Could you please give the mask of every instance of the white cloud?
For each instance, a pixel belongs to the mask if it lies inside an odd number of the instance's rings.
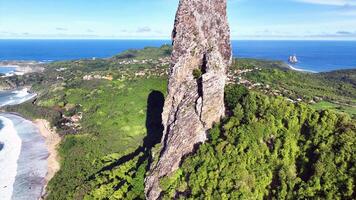
[[[307,3],[314,4],[326,5],[343,6],[352,6],[356,5],[356,0],[295,0],[295,1]]]
[[[151,28],[147,26],[143,27],[139,27],[136,32],[139,33],[151,32]]]
[[[339,15],[352,17],[356,16],[356,10],[350,10],[348,11],[343,11],[338,13]]]

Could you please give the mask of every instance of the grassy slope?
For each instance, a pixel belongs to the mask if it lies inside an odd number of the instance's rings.
[[[89,188],[81,187],[87,179],[95,174],[109,163],[125,154],[133,151],[142,144],[143,139],[146,135],[146,113],[148,96],[153,91],[158,91],[164,94],[166,90],[166,77],[151,76],[150,78],[144,77],[135,78],[134,74],[137,69],[143,69],[156,67],[153,63],[137,64],[119,65],[120,61],[133,59],[140,60],[156,58],[168,55],[170,54],[165,46],[159,49],[155,49],[147,48],[141,51],[130,51],[124,52],[122,57],[99,61],[87,61],[74,65],[76,70],[80,70],[81,76],[83,71],[87,73],[94,72],[97,74],[109,74],[119,78],[112,81],[100,80],[82,81],[72,74],[68,74],[69,79],[64,90],[55,92],[46,96],[52,97],[61,96],[59,101],[55,99],[53,106],[60,105],[62,101],[66,101],[66,105],[81,105],[79,111],[83,112],[83,118],[81,122],[82,129],[79,135],[66,136],[60,148],[60,154],[63,159],[60,171],[50,183],[49,186],[50,191],[47,199],[81,199],[85,193],[92,190],[90,185]],[[53,98],[46,98],[42,101],[40,100],[38,104],[48,105],[52,104]],[[70,68],[72,64],[64,63],[64,66]],[[130,52],[129,58],[124,57]],[[61,67],[56,64],[55,68]],[[97,62],[100,64],[92,64]]]
[[[317,110],[327,110],[325,109],[333,110],[341,112],[347,113],[355,118],[356,114],[356,107],[352,106],[342,105],[333,103],[326,101],[322,101],[315,104],[312,104],[311,107],[315,108]]]
[[[121,82],[121,81],[108,82],[96,88],[67,89],[66,93],[68,102],[74,104],[80,103],[84,114],[82,122],[83,129],[80,135],[66,136],[60,148],[60,154],[62,158],[60,171],[50,183],[50,194],[49,199],[61,199],[65,198],[70,199],[75,195],[82,195],[76,191],[76,187],[80,186],[89,177],[105,166],[100,160],[107,155],[115,153],[121,154],[132,151],[142,144],[143,139],[146,134],[146,129],[145,124],[146,116],[147,98],[152,90],[156,90],[162,92],[166,91],[166,81],[161,78],[153,78],[151,79],[141,79]]]

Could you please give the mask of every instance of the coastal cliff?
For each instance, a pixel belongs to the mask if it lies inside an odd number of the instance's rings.
[[[162,177],[169,176],[178,169],[183,157],[192,152],[197,144],[203,143],[207,138],[206,132],[212,127],[213,123],[218,122],[224,114],[225,110],[224,105],[224,91],[227,67],[231,64],[231,56],[230,31],[227,20],[226,9],[226,0],[180,0],[179,7],[176,16],[174,28],[172,36],[173,40],[173,50],[171,58],[171,65],[169,73],[168,94],[163,111],[162,118],[164,127],[165,127],[161,144],[161,151],[158,163],[151,167],[151,171],[145,181],[145,191],[147,199],[155,199],[159,198],[161,191],[159,183]]]

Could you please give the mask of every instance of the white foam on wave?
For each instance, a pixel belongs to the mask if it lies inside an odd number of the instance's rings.
[[[4,144],[3,148],[0,152],[0,170],[1,174],[0,179],[0,200],[10,200],[12,196],[15,179],[17,172],[17,162],[19,158],[21,150],[22,143],[21,139],[18,135],[14,126],[11,120],[5,117],[1,116],[0,115],[0,119],[2,122],[3,127],[0,131],[0,141]]]
[[[21,66],[16,65],[1,65],[0,67],[7,68],[17,68]]]
[[[29,93],[27,88],[23,88],[25,89],[12,91],[12,94],[14,95],[8,95],[8,98],[1,103],[0,106],[1,107],[9,105],[15,105],[23,103],[37,96],[37,94],[33,93]]]
[[[25,97],[29,94],[27,88],[25,88],[21,90],[13,91],[13,93],[14,95],[15,93],[17,98],[21,98]]]

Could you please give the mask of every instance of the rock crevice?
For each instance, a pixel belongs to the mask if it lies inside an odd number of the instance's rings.
[[[214,122],[218,122],[224,114],[224,91],[227,67],[231,64],[231,55],[230,32],[227,20],[226,11],[226,0],[180,0],[178,10],[176,16],[174,29],[172,34],[173,40],[173,50],[171,58],[171,64],[169,76],[168,92],[162,116],[163,124],[165,128],[161,144],[162,148],[158,162],[151,169],[148,176],[145,181],[145,190],[147,199],[159,199],[161,192],[159,182],[160,178],[170,175],[178,169],[183,157],[192,152],[197,144],[205,142],[207,138],[206,133],[212,126]],[[194,73],[199,72],[198,76]]]

